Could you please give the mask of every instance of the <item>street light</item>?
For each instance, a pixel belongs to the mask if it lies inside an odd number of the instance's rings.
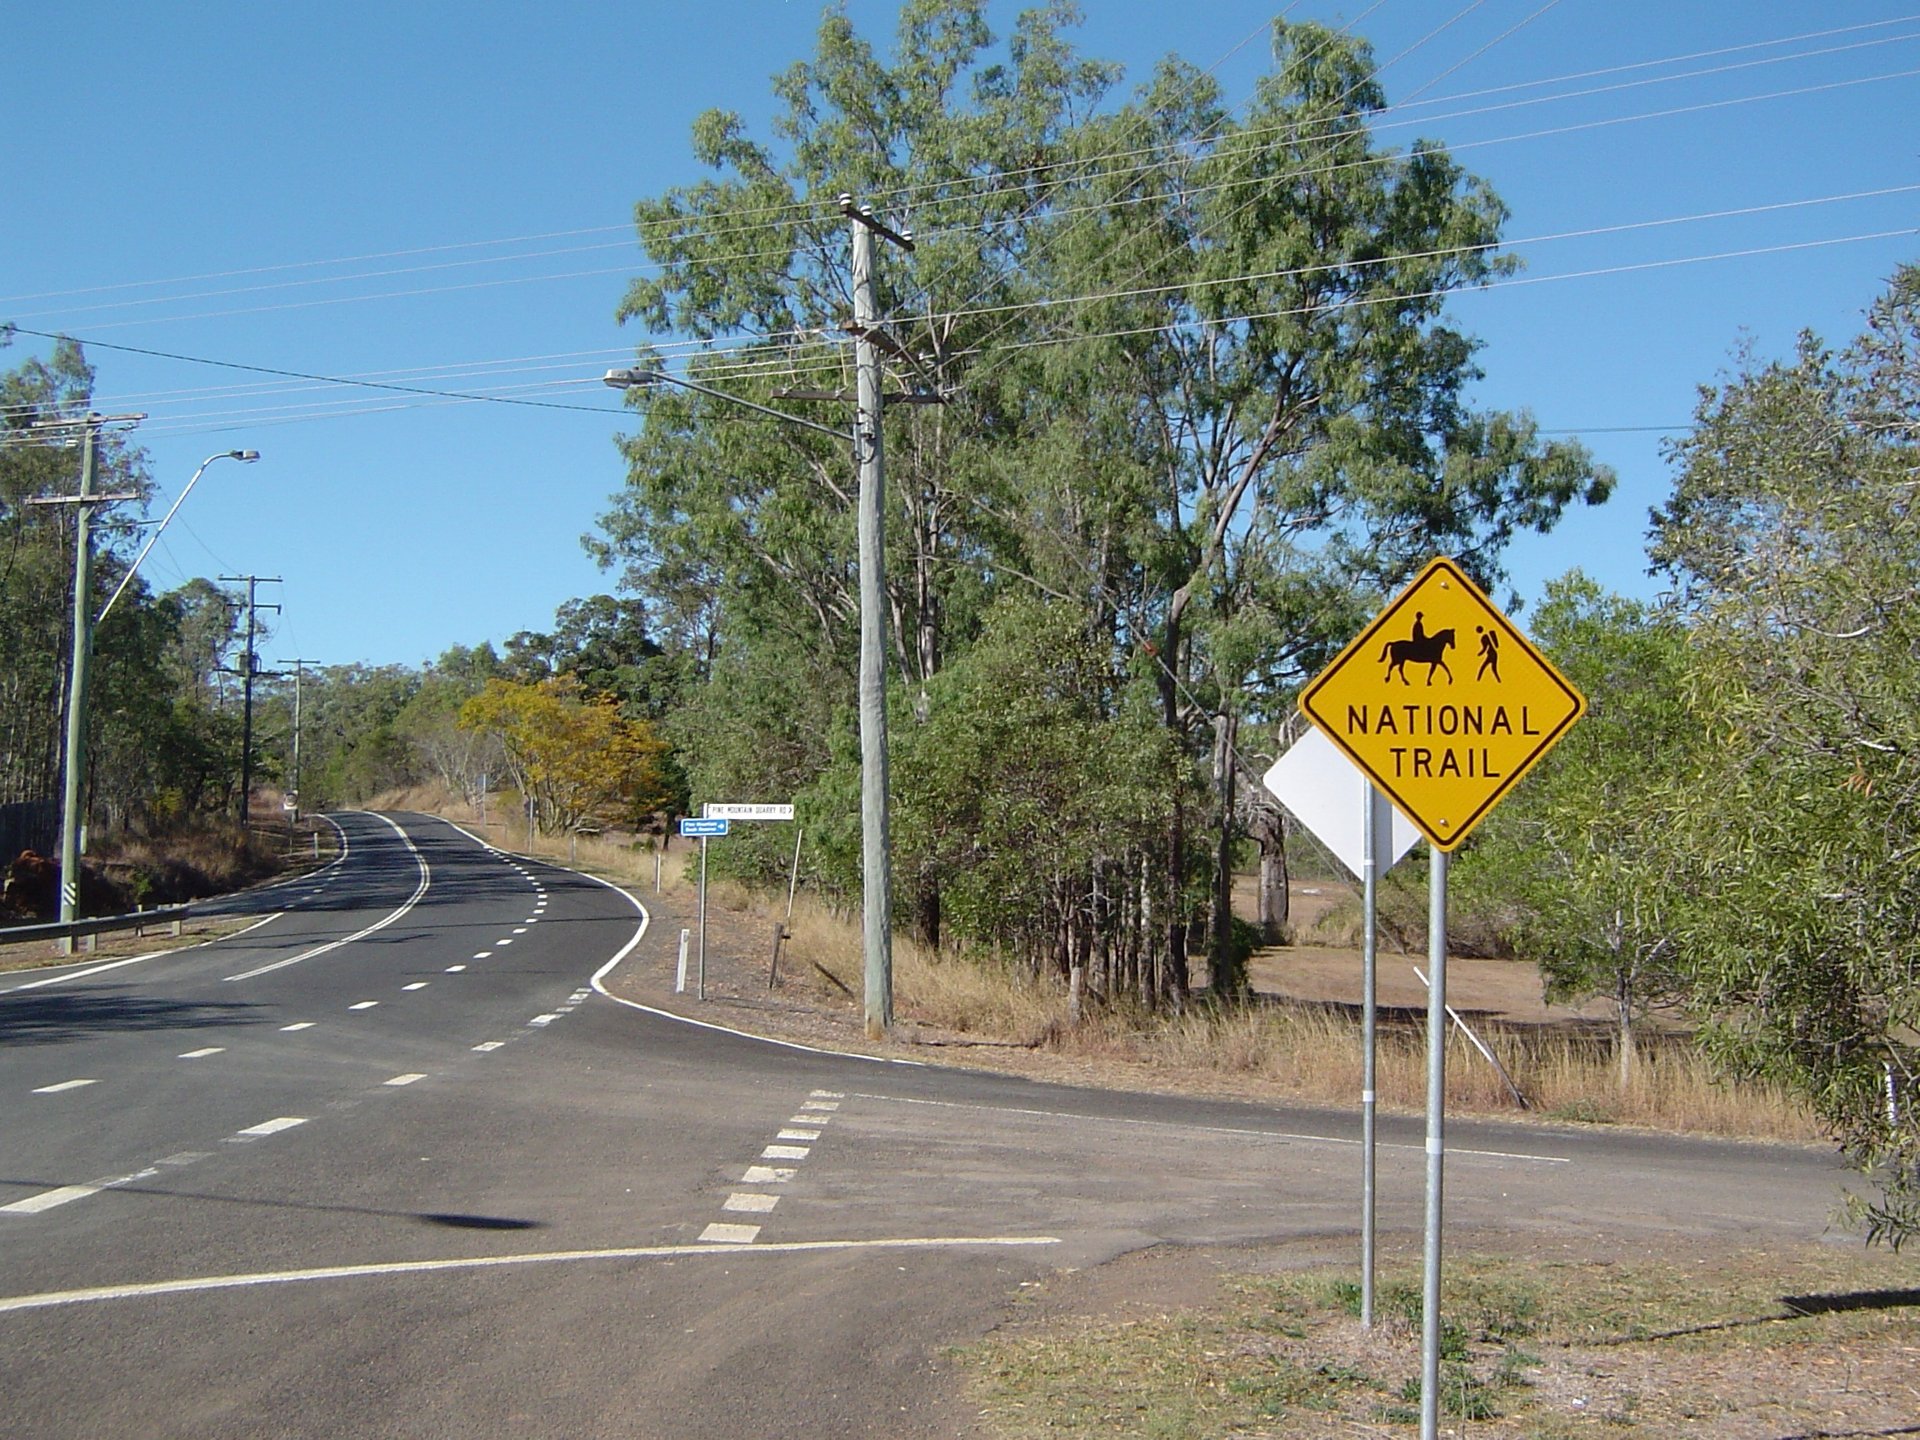
[[[211,456],[202,462],[151,535],[94,621],[96,627],[103,622],[122,593],[127,589],[140,565],[194,487],[201,475],[216,460],[224,458],[249,463],[259,460],[259,453],[254,450],[232,450]]]

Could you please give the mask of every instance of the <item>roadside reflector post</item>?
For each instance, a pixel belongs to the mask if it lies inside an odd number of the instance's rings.
[[[691,931],[683,927],[680,932],[679,941],[675,991],[683,994],[686,988],[689,945]]]

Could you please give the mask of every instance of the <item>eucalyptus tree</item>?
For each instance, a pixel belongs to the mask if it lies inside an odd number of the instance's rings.
[[[1368,121],[1386,102],[1365,42],[1318,26],[1275,23],[1273,64],[1242,118],[1225,111],[1212,81],[1171,60],[1126,108],[1081,130],[1092,153],[1142,156],[1121,172],[1095,169],[1061,201],[1041,240],[1050,288],[1077,295],[1050,337],[1061,353],[1030,365],[1022,389],[1044,408],[1055,393],[1043,381],[1076,366],[1131,447],[1136,544],[1119,626],[1149,655],[1165,724],[1183,748],[1211,751],[1211,814],[1176,803],[1165,853],[1169,896],[1188,893],[1190,823],[1204,820],[1214,831],[1214,986],[1240,987],[1229,941],[1228,888],[1241,720],[1272,718],[1304,675],[1354,628],[1362,602],[1441,550],[1493,584],[1502,550],[1517,528],[1550,529],[1569,505],[1603,501],[1612,481],[1577,444],[1541,441],[1529,418],[1470,409],[1475,343],[1444,321],[1446,299],[1509,268],[1495,253],[1505,209],[1491,191],[1427,141],[1402,154],[1380,146]],[[1166,915],[1170,978],[1183,975],[1186,919],[1177,903]]]
[[[1695,882],[1694,869],[1672,841],[1676,812],[1702,804],[1707,741],[1690,704],[1691,662],[1688,633],[1674,614],[1610,593],[1577,571],[1552,584],[1530,627],[1532,637],[1586,697],[1589,712],[1487,820],[1463,858],[1459,876],[1463,904],[1501,917],[1520,955],[1539,964],[1550,999],[1604,997],[1614,1002],[1619,1083],[1624,1087],[1632,1077],[1638,1052],[1638,1026],[1652,1006],[1684,1002],[1691,992],[1686,950],[1677,942],[1681,915]]]
[[[1839,352],[1806,335],[1791,359],[1767,364],[1748,354],[1725,384],[1703,389],[1692,433],[1673,448],[1679,472],[1671,502],[1655,515],[1654,559],[1676,581],[1695,641],[1694,704],[1713,759],[1696,804],[1675,810],[1673,831],[1699,886],[1680,928],[1713,1048],[1739,1072],[1777,1078],[1805,1097],[1851,1158],[1879,1183],[1879,1198],[1863,1206],[1870,1233],[1897,1242],[1920,1231],[1920,1121],[1913,1104],[1920,1005],[1920,898],[1911,878],[1920,850],[1920,524],[1913,498],[1920,464],[1920,268],[1905,266],[1871,309],[1864,334]]]
[[[1162,820],[1133,922],[1149,925],[1150,998],[1178,1000],[1186,988],[1188,934],[1213,897],[1215,985],[1233,991],[1224,878],[1237,827],[1239,725],[1266,717],[1310,665],[1340,641],[1378,590],[1442,547],[1491,584],[1515,528],[1548,528],[1571,503],[1604,499],[1610,482],[1574,444],[1542,444],[1526,418],[1472,412],[1473,343],[1442,320],[1446,296],[1492,276],[1503,207],[1434,144],[1387,152],[1368,127],[1385,100],[1365,43],[1319,26],[1275,24],[1273,65],[1244,115],[1226,108],[1212,79],[1171,59],[1130,99],[1109,99],[1118,72],[1075,56],[1062,35],[1076,15],[1063,3],[1025,14],[996,61],[979,0],[914,0],[902,10],[897,58],[886,64],[837,11],[827,15],[816,56],[777,77],[777,147],[753,142],[736,117],[712,112],[695,125],[695,154],[723,176],[638,205],[638,234],[659,271],[633,284],[621,312],[655,333],[713,343],[694,373],[765,402],[784,390],[846,386],[840,192],[877,196],[915,229],[916,251],[881,267],[894,387],[946,401],[894,410],[888,421],[891,598],[896,659],[916,719],[932,723],[939,673],[978,638],[997,600],[1015,590],[1065,608],[1109,667],[1104,703],[1117,713],[1134,688],[1152,696],[1172,757],[1148,775]],[[705,618],[710,642],[785,656],[710,665],[709,689],[806,672],[783,723],[821,775],[835,763],[836,706],[853,691],[852,472],[845,446],[672,391],[643,398],[644,428],[625,442],[630,482],[605,520],[599,553],[666,613]],[[909,857],[926,931],[943,869],[930,853]]]

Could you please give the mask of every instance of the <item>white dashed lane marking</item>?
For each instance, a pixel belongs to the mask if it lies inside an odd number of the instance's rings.
[[[297,1022],[281,1027],[282,1032],[295,1032],[304,1030],[309,1028],[313,1028],[316,1022]]]
[[[772,1194],[735,1192],[728,1196],[722,1207],[725,1211],[745,1213],[766,1213],[774,1209],[780,1197]]]
[[[476,1045],[471,1048],[477,1052],[489,1052],[501,1048],[505,1042],[501,1041],[488,1041]]]
[[[401,988],[405,991],[415,991],[426,988],[430,982],[418,981],[406,985]]]
[[[446,973],[461,973],[465,971],[467,967],[463,964],[457,964],[446,967]]]
[[[224,1052],[224,1047],[207,1047],[183,1053],[176,1058],[185,1059],[197,1059],[209,1057]]]
[[[76,1079],[35,1088],[32,1093],[39,1094],[54,1094],[77,1089],[98,1083],[97,1079]]]
[[[83,1186],[60,1187],[1,1206],[0,1213],[27,1214],[36,1214],[99,1192],[99,1186]]]
[[[809,1153],[809,1148],[805,1146],[776,1144],[765,1147],[760,1154],[762,1159],[787,1159],[798,1160],[806,1158]]]
[[[381,1002],[374,1000],[365,1000],[367,1001],[357,1002],[348,1008],[355,1011],[370,1009],[376,1006]]]
[[[249,1139],[269,1136],[307,1123],[307,1117],[282,1116],[238,1131],[234,1138],[245,1137]]]
[[[410,1085],[427,1077],[422,1073],[409,1073],[396,1076],[384,1082],[385,1087],[398,1087]]]
[[[708,1225],[699,1236],[700,1243],[751,1244],[759,1234],[760,1226],[716,1222]]]

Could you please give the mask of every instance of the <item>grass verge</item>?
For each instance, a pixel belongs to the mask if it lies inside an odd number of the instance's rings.
[[[1443,1306],[1441,1402],[1449,1433],[1548,1440],[1594,1435],[1617,1437],[1912,1434],[1920,1407],[1920,1262],[1909,1256],[1809,1248],[1616,1263],[1464,1255],[1450,1261]],[[1057,1314],[1022,1319],[958,1353],[988,1432],[1004,1440],[1077,1435],[1185,1440],[1227,1435],[1291,1438],[1417,1431],[1420,1359],[1418,1272],[1410,1266],[1382,1271],[1372,1330],[1358,1325],[1358,1287],[1347,1270],[1223,1276],[1212,1299],[1172,1312],[1114,1316]]]

